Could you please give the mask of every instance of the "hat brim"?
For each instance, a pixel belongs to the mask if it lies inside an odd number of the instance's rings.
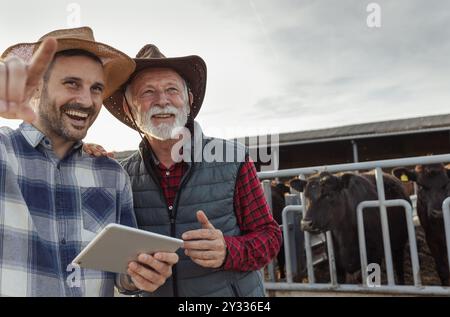
[[[57,52],[73,49],[78,49],[87,51],[99,57],[103,64],[105,79],[105,84],[104,99],[109,97],[125,82],[126,82],[135,69],[135,62],[125,54],[108,45],[98,42],[74,38],[62,38],[57,40]],[[42,41],[32,43],[20,43],[12,46],[5,50],[1,57],[4,59],[11,56],[16,56],[28,63],[30,62],[34,53],[39,47]]]
[[[190,116],[194,119],[197,115],[203,102],[206,90],[207,74],[206,64],[201,57],[194,55],[190,55],[192,56],[169,58],[153,58],[149,59],[145,58],[135,58],[136,68],[129,80],[119,89],[113,93],[111,97],[107,98],[104,102],[105,107],[118,119],[125,124],[138,131],[138,129],[125,113],[123,109],[123,102],[124,90],[127,84],[141,71],[148,68],[170,68],[176,71],[187,83],[189,88],[193,95],[194,99],[191,108]]]

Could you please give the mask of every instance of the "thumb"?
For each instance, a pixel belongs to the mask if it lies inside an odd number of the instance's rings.
[[[196,216],[197,216],[197,220],[201,223],[203,229],[215,229],[214,227],[209,221],[205,213],[202,210],[198,210]]]
[[[57,40],[54,38],[46,38],[41,44],[36,52],[33,56],[31,62],[29,66],[28,71],[27,87],[32,87],[33,90],[35,86],[37,86],[47,70],[52,61],[55,54],[57,50]]]

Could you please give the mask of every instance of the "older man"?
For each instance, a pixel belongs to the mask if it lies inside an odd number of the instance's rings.
[[[16,130],[0,127],[0,296],[113,296],[115,281],[121,290],[134,291],[140,290],[153,291],[164,283],[171,273],[171,266],[179,260],[175,253],[158,253],[153,256],[142,254],[138,257],[139,263],[133,262],[129,265],[129,276],[123,275],[119,278],[111,273],[83,269],[79,272],[74,272],[71,262],[96,233],[109,223],[117,222],[130,226],[136,225],[128,176],[119,164],[108,158],[95,158],[85,155],[81,150],[82,140],[99,113],[103,100],[128,79],[136,64],[126,55],[107,45],[95,42],[91,28],[80,28],[52,31],[33,44],[17,44],[7,49],[2,56],[6,60],[0,63],[0,117],[27,120]],[[30,107],[30,103],[34,105],[35,111]]]
[[[106,108],[121,121],[145,135],[138,151],[122,163],[131,179],[137,223],[140,228],[184,239],[184,254],[180,254],[180,262],[174,267],[173,278],[165,284],[149,296],[264,296],[262,278],[259,270],[278,253],[281,242],[281,233],[277,224],[272,218],[256,173],[256,169],[244,146],[237,143],[204,136],[198,124],[193,120],[199,111],[204,97],[206,85],[206,65],[199,56],[167,58],[153,45],[146,45],[137,55],[135,61],[137,66],[128,83],[105,101]],[[186,146],[188,138],[180,138],[179,130],[186,126],[195,141],[190,147]],[[218,157],[221,145],[228,159],[210,160]],[[199,157],[196,153],[210,153]]]

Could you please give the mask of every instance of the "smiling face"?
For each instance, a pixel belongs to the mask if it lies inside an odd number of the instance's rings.
[[[103,101],[104,79],[104,74],[103,67],[99,62],[88,56],[57,56],[53,63],[47,79],[44,79],[44,83],[37,111],[38,113],[37,127],[54,141],[56,139],[71,142],[78,141],[84,138],[89,128],[95,120],[99,113]]]
[[[143,132],[152,137],[162,140],[167,140],[172,138],[177,129],[185,126],[190,110],[190,105],[192,101],[192,94],[187,92],[187,88],[183,79],[178,73],[171,69],[163,68],[150,68],[142,71],[134,78],[131,84],[128,88],[127,99],[131,107],[138,126]],[[125,107],[126,112],[129,110]]]

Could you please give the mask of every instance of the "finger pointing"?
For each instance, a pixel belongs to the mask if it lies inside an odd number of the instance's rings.
[[[37,52],[33,56],[28,72],[28,77],[27,86],[33,87],[37,85],[43,76],[52,61],[57,49],[57,42],[55,38],[46,38],[41,44]]]

